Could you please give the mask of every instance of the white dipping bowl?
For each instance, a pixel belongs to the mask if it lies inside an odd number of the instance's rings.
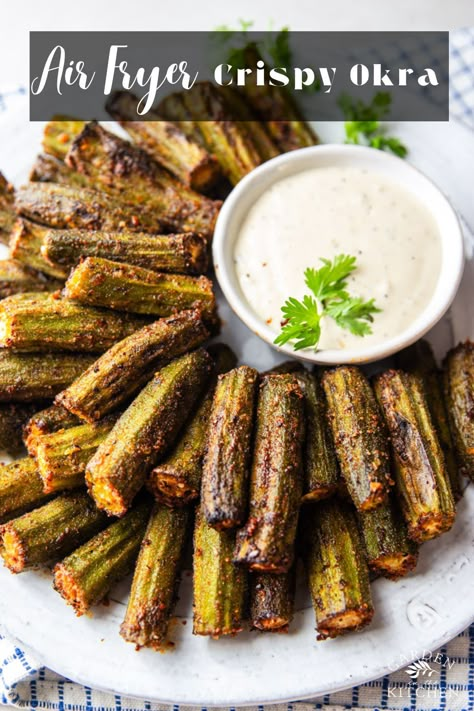
[[[440,189],[424,175],[407,162],[390,154],[371,148],[358,146],[329,144],[301,149],[284,154],[268,161],[254,170],[238,183],[225,201],[218,218],[213,241],[213,258],[216,276],[224,294],[234,312],[252,331],[275,349],[286,355],[319,364],[334,365],[345,363],[368,363],[388,356],[408,346],[420,338],[440,320],[453,300],[461,280],[464,263],[464,252],[462,232],[456,213]],[[294,351],[291,343],[277,347],[273,342],[277,335],[252,309],[241,289],[234,264],[234,247],[242,223],[255,201],[275,182],[305,170],[333,166],[355,167],[374,171],[400,184],[428,209],[435,221],[440,235],[442,255],[441,269],[435,289],[427,306],[409,326],[381,343],[364,347],[362,337],[360,349],[335,349],[315,351],[310,349]]]

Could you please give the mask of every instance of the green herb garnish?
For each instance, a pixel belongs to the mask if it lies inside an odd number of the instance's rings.
[[[359,100],[355,100],[346,94],[341,96],[338,103],[343,112],[345,119],[346,143],[367,145],[380,150],[389,150],[403,159],[407,154],[407,148],[399,139],[385,135],[384,130],[380,123],[388,114],[391,103],[391,96],[386,92],[378,92],[368,105]]]
[[[313,294],[303,296],[302,302],[291,296],[281,309],[284,319],[284,324],[280,333],[274,341],[275,345],[283,345],[290,341],[294,341],[294,350],[318,346],[321,333],[321,318],[331,317],[339,327],[361,337],[373,333],[370,324],[373,320],[373,314],[382,311],[375,304],[373,299],[366,301],[359,297],[352,296],[347,290],[347,279],[357,267],[355,256],[339,254],[332,261],[321,258],[323,265],[320,269],[307,268],[304,273],[306,285]]]

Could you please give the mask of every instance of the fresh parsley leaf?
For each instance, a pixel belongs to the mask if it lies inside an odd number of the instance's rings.
[[[391,95],[387,92],[377,92],[370,103],[366,104],[360,100],[356,100],[346,94],[341,95],[338,100],[338,104],[341,109],[346,121],[354,122],[380,121],[388,114],[391,103]]]
[[[289,44],[289,27],[285,26],[276,35],[274,41],[267,44],[267,52],[273,61],[275,66],[285,67],[289,67],[292,65],[293,57],[292,51]]]
[[[320,322],[321,316],[318,310],[317,302],[310,295],[304,295],[302,302],[292,297],[287,300],[282,308],[282,312],[284,317],[287,322],[283,327],[281,332],[278,337],[274,341],[276,345],[283,345],[289,341],[296,341],[294,344],[294,350],[298,350],[309,347],[316,346],[319,341],[321,330]]]
[[[395,137],[386,136],[380,122],[388,114],[391,104],[391,95],[386,92],[377,92],[369,104],[364,104],[361,100],[356,100],[345,94],[339,98],[338,103],[346,120],[345,125],[346,143],[367,145],[380,150],[389,150],[399,157],[404,158],[408,152],[407,148],[400,140]]]
[[[373,322],[373,314],[381,311],[375,304],[373,298],[366,302],[360,297],[350,297],[340,300],[332,301],[325,307],[325,314],[333,319],[341,329],[350,331],[353,335],[362,336],[368,335],[373,332],[369,324]]]
[[[398,138],[394,137],[389,137],[382,135],[372,136],[369,141],[369,145],[380,150],[389,150],[396,155],[402,158],[406,157],[408,152],[407,148]]]
[[[365,301],[361,298],[350,295],[347,290],[347,279],[356,268],[356,257],[339,253],[333,260],[321,259],[323,266],[318,269],[308,268],[304,271],[305,283],[313,295],[306,294],[301,301],[291,296],[281,309],[284,319],[281,332],[273,342],[277,345],[283,345],[291,340],[295,350],[318,346],[321,333],[321,318],[326,317],[332,318],[339,327],[361,337],[370,334],[374,314],[380,312],[373,299]]]

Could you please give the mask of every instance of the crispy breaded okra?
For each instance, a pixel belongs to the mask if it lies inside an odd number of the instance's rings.
[[[99,447],[87,466],[86,478],[90,492],[99,507],[112,515],[124,516],[134,498],[145,482],[147,476],[160,455],[172,445],[179,431],[204,387],[212,369],[212,360],[205,350],[200,349],[175,360],[157,372],[119,419],[107,438]]]
[[[449,423],[449,417],[443,390],[442,374],[436,363],[432,348],[426,340],[420,340],[397,355],[397,363],[401,369],[419,376],[422,380],[424,386],[426,398],[432,419],[438,434],[439,441],[442,448],[454,498],[458,501],[461,496],[461,485],[459,469],[455,449],[454,442]]]
[[[224,635],[233,636],[241,631],[244,618],[247,588],[247,571],[233,564],[232,556],[235,545],[235,532],[228,530],[218,530],[208,524],[200,510],[196,516],[194,535],[193,594],[193,633],[197,635],[205,635],[217,638]]]
[[[163,274],[139,267],[119,263],[96,257],[86,257],[71,273],[66,283],[64,293],[67,298],[84,304],[106,307],[126,312],[159,316],[167,316],[184,309],[200,309],[204,321],[212,325],[217,323],[216,301],[211,280],[204,276],[197,277],[175,274]]]
[[[82,230],[48,230],[45,235],[42,243],[41,254],[50,264],[61,269],[69,269],[77,265],[82,257],[99,257],[157,271],[187,274],[204,274],[208,268],[208,244],[204,237],[190,233],[186,234],[152,235],[144,233],[108,232],[101,232]]]
[[[147,486],[156,499],[171,506],[179,506],[199,497],[201,486],[202,468],[206,445],[209,422],[216,383],[216,377],[212,377],[206,392],[185,427],[183,433],[172,450],[152,471],[148,479]],[[222,344],[217,344],[208,348],[209,353],[215,362],[215,375],[230,371],[236,364],[237,360],[235,354],[226,346]]]
[[[72,302],[54,295],[33,292],[10,296],[0,302],[0,347],[23,351],[37,352],[60,351],[69,351],[87,353],[101,353],[147,323],[147,319]]]
[[[219,376],[215,391],[211,411],[202,473],[201,504],[202,513],[209,524],[217,528],[234,528],[243,524],[246,519],[248,504],[248,487],[251,439],[258,379],[258,371],[247,366],[241,366]]]
[[[50,496],[44,492],[43,484],[35,460],[29,456],[7,464],[0,464],[0,523],[3,523],[45,503]]]
[[[107,517],[103,512],[99,511],[87,493],[81,491],[61,495],[40,507],[4,524],[0,530],[1,541],[0,552],[6,566],[14,573],[19,573],[30,567],[48,563],[57,560],[66,555],[93,536],[106,525]]]
[[[107,131],[96,123],[92,122],[87,124],[73,143],[66,158],[66,163],[82,176],[87,176],[90,187],[101,190],[130,204],[139,206],[139,215],[146,214],[156,219],[165,231],[201,233],[207,237],[212,236],[221,203],[205,197],[183,185],[141,149]]]
[[[132,571],[148,524],[151,506],[149,502],[143,502],[133,509],[122,519],[113,523],[74,551],[54,567],[54,588],[74,610],[77,616],[81,616],[93,606],[101,602],[115,583],[122,579]]]
[[[444,361],[444,389],[457,456],[463,474],[474,480],[474,342],[467,340],[449,351]]]
[[[255,439],[250,482],[250,512],[246,524],[238,533],[234,561],[255,570],[278,573],[287,572],[293,563],[294,547],[303,484],[302,453],[304,438],[304,410],[303,395],[295,375],[283,375],[271,375],[264,377],[260,385],[257,408]]]
[[[51,399],[73,381],[88,367],[94,362],[95,357],[90,355],[65,353],[17,353],[9,349],[0,349],[0,402],[34,402],[45,399]]]
[[[371,622],[374,612],[370,590],[369,573],[363,543],[354,512],[347,505],[335,499],[323,501],[307,509],[304,524],[304,534],[303,556],[315,613],[319,640],[336,637],[347,632],[361,629]]]
[[[205,193],[215,184],[221,175],[219,164],[215,158],[199,143],[185,133],[177,123],[165,120],[153,110],[148,112],[146,121],[140,121],[137,111],[138,98],[126,91],[116,91],[107,103],[107,110],[129,134],[133,142],[150,155],[159,163],[166,168],[179,180],[194,190]]]
[[[328,404],[329,421],[331,426],[335,448],[341,471],[349,493],[358,510],[368,510],[377,507],[386,500],[390,483],[390,463],[388,439],[383,419],[373,392],[368,381],[360,369],[354,366],[342,366],[324,373],[322,381]]]
[[[185,509],[172,509],[162,505],[156,504],[149,521],[141,546],[136,566],[129,600],[125,617],[120,629],[121,636],[128,642],[134,643],[137,649],[143,647],[150,647],[158,650],[162,648],[167,640],[169,623],[177,597],[181,565],[189,520],[189,511]]]
[[[398,495],[410,538],[419,543],[435,537],[450,529],[455,519],[455,505],[443,454],[429,411],[422,383],[418,377],[401,371],[388,370],[375,378],[375,390],[389,428],[394,456],[397,495]]]
[[[113,346],[64,391],[58,395],[57,402],[82,419],[92,421],[100,419],[126,401],[148,381],[156,370],[170,360],[201,345],[209,335],[197,311],[184,311],[175,315],[164,318],[142,328]]]
[[[30,456],[34,456],[36,451],[36,442],[39,437],[82,424],[81,420],[62,406],[56,404],[37,412],[31,417],[25,425],[23,432],[23,439]]]

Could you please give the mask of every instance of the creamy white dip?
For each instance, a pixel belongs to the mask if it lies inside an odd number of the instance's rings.
[[[371,335],[361,338],[341,329],[329,318],[323,318],[319,349],[358,349],[377,344],[402,332],[419,316],[430,300],[440,273],[441,257],[441,242],[437,226],[429,210],[404,188],[379,173],[353,167],[328,167],[307,170],[276,182],[256,200],[245,219],[235,242],[234,257],[238,279],[243,293],[254,312],[277,334],[281,328],[281,307],[290,295],[299,299],[309,292],[304,282],[304,272],[307,267],[320,268],[320,257],[331,259],[343,252],[357,257],[357,268],[349,280],[348,290],[355,296],[374,299],[381,312],[374,315]]]

